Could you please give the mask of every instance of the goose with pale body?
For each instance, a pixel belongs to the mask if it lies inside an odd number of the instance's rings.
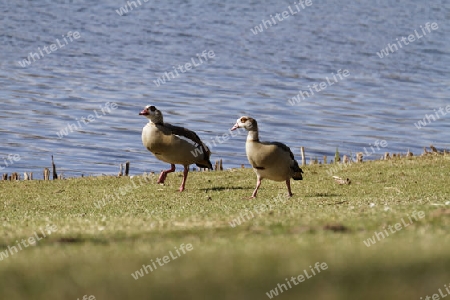
[[[256,120],[247,116],[243,116],[237,120],[236,123],[231,130],[235,130],[238,128],[245,128],[248,132],[246,143],[246,153],[249,163],[253,168],[257,176],[257,180],[256,187],[252,194],[251,198],[255,198],[259,188],[263,179],[269,179],[275,181],[285,181],[288,191],[289,196],[293,195],[291,190],[290,179],[299,180],[303,179],[302,174],[303,172],[296,161],[292,152],[289,147],[282,143],[278,142],[261,142],[259,139],[258,125]]]
[[[212,165],[209,159],[211,153],[207,146],[204,144],[196,133],[186,128],[172,125],[164,122],[162,113],[154,106],[148,105],[138,114],[145,116],[149,121],[147,125],[143,127],[142,136],[142,143],[149,151],[153,153],[156,158],[172,165],[170,169],[161,171],[160,175],[157,182],[162,184],[166,181],[167,174],[175,171],[175,165],[180,164],[184,166],[183,179],[179,191],[184,191],[189,169],[189,165],[194,164],[201,168],[207,168],[212,169]]]

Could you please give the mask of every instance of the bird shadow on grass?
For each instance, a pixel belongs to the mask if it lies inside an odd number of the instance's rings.
[[[328,193],[315,193],[313,194],[305,195],[305,197],[342,197],[343,195]]]
[[[204,188],[200,189],[200,190],[208,192],[209,191],[215,191],[232,190],[241,190],[250,189],[246,187],[238,187],[232,186],[234,187],[227,187],[221,186],[219,187]]]
[[[44,245],[47,244],[82,244],[88,242],[96,244],[107,244],[111,242],[107,239],[100,238],[96,237],[70,237],[50,238],[50,237],[43,241],[38,244]],[[9,244],[4,243],[6,244],[0,244],[0,251],[4,249],[8,249]],[[41,235],[41,239],[45,238]],[[15,246],[17,245],[12,245]]]

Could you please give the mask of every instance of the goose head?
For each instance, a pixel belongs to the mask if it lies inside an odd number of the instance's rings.
[[[235,125],[231,128],[232,131],[236,130],[238,128],[243,128],[247,130],[248,131],[257,131],[257,124],[256,120],[250,117],[246,116],[241,116],[243,117],[238,118]]]
[[[148,105],[138,114],[141,115],[142,115],[149,119],[153,124],[163,123],[163,116],[160,110],[159,110],[154,106]]]

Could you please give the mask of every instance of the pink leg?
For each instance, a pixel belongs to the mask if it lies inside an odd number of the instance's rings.
[[[293,193],[292,195],[290,183],[290,179],[286,180],[286,187],[287,185],[289,197],[292,197]]]
[[[175,170],[175,165],[173,164],[171,164],[171,169],[161,171],[159,178],[157,182],[159,184],[163,184],[166,178],[168,173],[176,171]]]
[[[182,183],[179,190],[180,192],[184,191],[185,187],[185,185],[187,178],[189,170],[189,166],[184,166],[183,177]]]
[[[251,197],[252,198],[256,198],[257,193],[259,188],[261,184],[262,179],[259,177],[258,176],[257,181],[256,187]]]

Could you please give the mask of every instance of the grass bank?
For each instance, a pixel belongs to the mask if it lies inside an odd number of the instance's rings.
[[[0,299],[82,299],[83,295],[93,295],[97,299],[269,299],[268,293],[275,299],[417,299],[445,291],[450,282],[450,179],[450,155],[409,158],[353,164],[338,171],[335,175],[351,179],[351,185],[339,185],[326,173],[333,165],[309,165],[303,168],[305,172],[304,181],[292,181],[293,197],[287,198],[285,184],[264,180],[256,200],[248,200],[256,181],[252,169],[239,169],[220,172],[190,172],[185,192],[178,193],[182,173],[170,174],[164,186],[156,184],[156,177],[106,177],[82,178],[52,181],[0,181],[1,228],[0,234],[0,292]],[[315,262],[326,263],[327,267],[312,275]],[[142,277],[137,273],[145,265],[153,266],[141,271]],[[191,250],[182,250],[183,245],[191,244]],[[298,281],[303,273],[304,282]]]

